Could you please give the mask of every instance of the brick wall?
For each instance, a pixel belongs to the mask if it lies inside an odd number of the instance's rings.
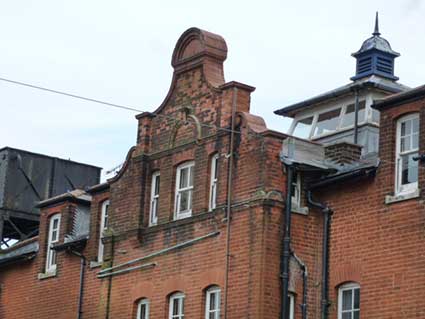
[[[251,94],[255,88],[236,82],[224,82],[223,63],[227,54],[226,44],[221,37],[198,29],[188,29],[177,43],[172,62],[174,70],[170,91],[156,112],[137,115],[138,125],[137,144],[129,151],[124,166],[115,178],[108,181],[109,186],[92,189],[90,237],[83,251],[89,263],[86,269],[83,308],[83,318],[134,318],[137,301],[144,297],[150,300],[151,318],[167,318],[168,298],[173,292],[180,291],[186,293],[185,312],[187,318],[203,318],[205,303],[205,289],[214,284],[222,289],[222,310],[226,272],[227,221],[226,217],[229,165],[229,154],[234,153],[232,188],[232,212],[229,247],[228,318],[278,318],[280,313],[281,287],[280,269],[283,208],[285,178],[279,156],[284,135],[267,129],[262,119],[249,113]],[[47,219],[49,214],[60,210],[63,215],[63,233],[67,228],[67,216],[73,212],[73,203],[66,202],[43,210],[40,231],[40,251],[35,259],[21,267],[13,266],[2,270],[0,281],[2,285],[0,318],[71,318],[76,317],[80,259],[65,252],[59,252],[57,277],[37,280],[37,274],[43,271],[46,249]],[[294,215],[294,251],[306,262],[311,273],[309,281],[309,312],[313,318],[320,300],[317,280],[320,251],[320,214],[313,213],[307,216]],[[173,219],[176,172],[177,166],[186,161],[195,161],[194,173],[193,212],[191,217],[179,220]],[[154,263],[154,266],[103,279],[96,278],[97,273],[107,267],[124,263],[209,234],[212,235],[184,248],[174,250],[135,264]],[[159,170],[161,176],[158,225],[149,227],[148,222],[152,173]],[[110,200],[109,225],[105,241],[105,263],[96,266],[100,232],[99,225],[102,204],[106,199]],[[211,157],[219,153],[217,197],[217,208],[210,212],[208,208]],[[299,271],[292,262],[291,290],[296,294],[296,304],[301,302],[302,283]],[[234,150],[229,150],[232,110],[236,111]],[[300,318],[300,309],[296,306],[296,318]]]

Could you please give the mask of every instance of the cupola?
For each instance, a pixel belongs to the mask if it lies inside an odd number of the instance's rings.
[[[357,51],[351,55],[357,59],[356,68],[356,75],[350,79],[354,81],[371,75],[376,75],[395,81],[399,80],[394,74],[394,59],[401,55],[391,49],[390,43],[380,35],[379,29],[378,12],[376,12],[375,27],[371,37],[364,41],[359,51]]]

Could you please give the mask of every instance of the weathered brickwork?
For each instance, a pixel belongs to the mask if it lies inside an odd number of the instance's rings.
[[[425,264],[425,257],[422,253],[424,241],[425,211],[424,201],[420,197],[385,205],[385,196],[394,195],[395,181],[396,122],[401,116],[414,112],[420,112],[421,125],[420,134],[420,149],[425,146],[424,112],[425,100],[421,100],[390,108],[381,110],[380,145],[380,165],[375,176],[353,182],[347,181],[331,186],[320,192],[320,199],[327,202],[334,211],[331,227],[330,262],[330,318],[337,319],[338,287],[347,282],[357,282],[361,288],[361,318],[421,318],[425,316],[425,308],[424,297],[425,281],[422,274]],[[419,189],[423,190],[425,186],[423,168],[419,168]]]
[[[42,204],[39,236],[11,248],[9,252],[38,240],[39,251],[26,260],[0,267],[0,319],[77,318],[80,283],[81,257],[85,258],[84,281],[81,319],[136,318],[138,302],[146,297],[149,301],[151,319],[168,319],[170,296],[176,292],[185,293],[185,318],[205,318],[206,290],[214,285],[221,289],[221,319],[226,311],[228,319],[257,318],[280,318],[282,293],[281,265],[286,191],[285,170],[280,157],[283,143],[287,135],[267,129],[263,119],[250,113],[250,98],[254,88],[238,82],[225,82],[223,67],[227,54],[226,44],[220,36],[194,28],[186,31],[177,42],[172,59],[174,71],[170,89],[164,101],[155,112],[138,114],[137,144],[129,150],[122,169],[115,177],[88,190],[85,199],[69,196]],[[425,318],[425,281],[422,275],[425,264],[423,250],[425,222],[423,194],[425,187],[425,175],[420,167],[419,180],[420,197],[385,204],[386,197],[394,195],[396,128],[397,119],[407,113],[420,112],[420,149],[425,148],[425,98],[381,109],[379,166],[375,174],[328,184],[313,191],[315,199],[328,204],[333,211],[330,229],[329,260],[329,319],[338,319],[338,287],[349,282],[359,283],[361,291],[361,318]],[[307,319],[321,318],[322,294],[323,213],[312,207],[304,207],[292,215],[292,231],[291,250],[307,268]],[[323,148],[324,163],[331,163],[331,170],[300,164],[302,185],[301,206],[308,206],[304,190],[340,166],[344,176],[350,167],[359,168],[365,163],[359,146],[343,142]],[[194,178],[191,216],[179,219],[175,217],[177,170],[180,164],[194,161]],[[57,268],[54,274],[46,272],[46,259],[50,217],[61,213],[59,247],[66,247],[57,253]],[[75,230],[75,217],[81,204],[90,208],[89,236],[82,246],[67,248],[68,235]],[[303,272],[295,257],[290,258],[289,290],[295,301],[295,319],[302,319],[301,305],[303,301]],[[157,224],[150,225],[152,175],[159,172],[160,178]],[[216,209],[209,210],[212,157],[218,154]],[[101,230],[102,208],[109,201],[107,230]],[[104,246],[103,262],[98,262],[99,240],[102,233]],[[231,219],[226,217],[230,206]]]
[[[91,191],[90,237],[82,252],[87,259],[84,290],[83,318],[136,318],[137,303],[142,297],[150,300],[150,318],[168,318],[168,297],[177,290],[185,294],[185,318],[203,318],[205,314],[205,294],[207,288],[214,285],[221,288],[221,308],[223,313],[226,277],[228,185],[232,114],[234,114],[234,140],[231,193],[232,201],[229,248],[228,291],[228,318],[278,318],[280,314],[281,286],[280,271],[283,205],[285,180],[282,163],[279,158],[282,142],[286,135],[268,130],[261,118],[250,114],[250,95],[254,88],[237,82],[224,83],[223,66],[227,53],[226,44],[220,36],[196,29],[189,29],[177,43],[172,62],[174,73],[169,93],[156,112],[139,114],[137,145],[130,150],[122,170],[104,186],[94,187]],[[62,215],[61,234],[69,232],[69,216],[73,210],[73,203],[65,202],[43,209],[40,233],[40,251],[34,260],[17,269],[13,264],[1,272],[0,279],[2,286],[0,314],[2,318],[71,318],[76,316],[79,284],[80,258],[63,251],[58,253],[57,276],[39,280],[37,275],[44,272],[49,215],[60,211]],[[316,274],[320,254],[320,215],[294,216],[297,254],[308,263],[312,274]],[[194,186],[191,218],[174,220],[176,171],[178,164],[194,161]],[[153,257],[132,265],[153,264],[149,267],[102,279],[95,277],[102,269],[130,261],[204,236],[208,236],[188,246]],[[151,175],[160,171],[160,195],[157,226],[149,226]],[[104,238],[105,248],[103,266],[97,265],[102,203],[109,199],[109,226]],[[214,154],[219,154],[216,210],[209,211],[211,159]],[[297,265],[293,265],[291,289],[296,295],[296,303],[301,301],[302,283]],[[313,305],[320,303],[319,289],[312,275],[309,281],[309,299]],[[28,300],[28,306],[22,306],[22,300]],[[300,317],[300,309],[296,306],[296,316]],[[22,284],[16,288],[17,276]],[[311,306],[312,314],[317,306]]]

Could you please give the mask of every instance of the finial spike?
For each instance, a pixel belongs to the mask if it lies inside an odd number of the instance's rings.
[[[375,36],[380,36],[379,27],[379,19],[378,10],[376,13],[375,24],[374,32],[371,34]]]

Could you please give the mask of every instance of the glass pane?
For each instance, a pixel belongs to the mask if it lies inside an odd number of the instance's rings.
[[[55,250],[51,250],[51,265],[55,265],[56,263],[56,252]]]
[[[154,195],[158,195],[159,193],[160,181],[160,177],[158,174],[155,179],[155,186]]]
[[[189,180],[190,182],[188,186],[193,186],[193,181],[194,175],[193,177],[194,173],[194,168],[192,165],[190,168],[190,176]]]
[[[355,289],[354,292],[354,309],[359,309],[360,307],[360,289]]]
[[[140,309],[141,319],[147,319],[146,314],[146,306],[145,304],[141,304]]]
[[[355,117],[355,104],[351,104],[346,107],[346,111],[342,121],[342,127],[347,127],[353,125],[354,125]],[[365,121],[365,113],[366,115],[365,108],[365,101],[361,101],[360,103],[359,101],[358,123],[361,123]]]
[[[217,179],[218,175],[218,157],[215,157],[214,162],[214,179]]]
[[[189,176],[188,177],[189,172],[189,168],[185,168],[180,170],[180,182],[179,189],[184,188],[188,186],[188,182]]]
[[[191,207],[191,195],[191,190],[188,190],[180,192],[180,202],[179,211],[181,212],[189,210]]]
[[[411,132],[411,120],[408,120],[401,123],[401,136],[405,136],[410,134]]]
[[[210,310],[215,310],[216,308],[216,295],[215,293],[211,293],[210,296]]]
[[[353,319],[359,319],[360,317],[360,311],[355,311],[353,314]]]
[[[307,139],[309,136],[311,130],[311,126],[313,121],[313,117],[309,117],[298,121],[294,129],[293,134],[294,136]]]
[[[54,242],[57,240],[57,230],[53,230],[52,233],[51,241]]]
[[[412,132],[414,133],[418,133],[419,131],[419,118],[416,118],[412,120],[413,124],[412,122]]]
[[[342,314],[342,319],[352,319],[351,313],[349,312],[345,313]]]
[[[57,229],[58,227],[58,222],[59,220],[58,219],[54,219],[53,222],[52,230],[53,229]]]
[[[330,111],[326,112],[319,115],[314,134],[316,136],[331,132],[336,130],[338,123],[341,109],[337,109]]]
[[[407,151],[411,149],[410,140],[410,136],[406,136],[408,137],[401,137],[400,142],[401,143],[400,148],[401,152],[403,152]]]
[[[419,155],[417,154],[419,153],[411,153],[413,154],[405,155],[401,156],[401,165],[402,169],[401,176],[401,184],[403,185],[416,182],[418,181],[418,161],[414,161],[413,158]]]
[[[419,135],[420,134],[416,133],[412,135],[412,150],[414,149],[418,149],[419,145],[418,146],[419,142]]]
[[[352,308],[352,290],[346,290],[342,292],[342,310],[351,310]]]
[[[174,315],[178,315],[179,313],[179,299],[173,299],[173,310],[172,314]]]
[[[372,122],[377,123],[381,122],[380,121],[380,115],[379,111],[378,111],[374,109],[372,109]]]

